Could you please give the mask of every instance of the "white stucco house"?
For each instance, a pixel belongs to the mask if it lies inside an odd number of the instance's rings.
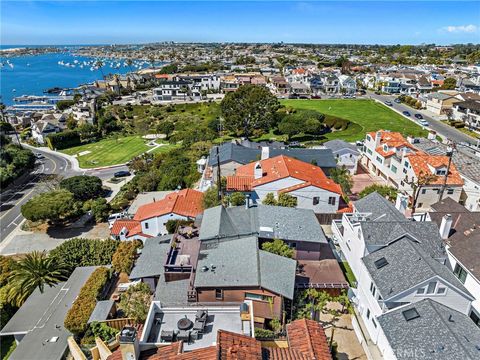
[[[337,163],[337,167],[345,167],[352,175],[356,174],[359,160],[361,155],[360,151],[358,150],[356,146],[346,142],[342,140],[331,140],[324,143],[323,146],[328,149],[332,150],[333,155]]]
[[[276,198],[282,193],[286,193],[297,198],[297,208],[311,209],[318,213],[335,213],[339,208],[340,199],[342,195],[341,187],[332,180],[327,177],[320,167],[283,155],[265,159],[241,166],[236,169],[236,175],[231,176],[227,176],[227,192],[243,192],[249,194],[251,199],[255,202],[262,202],[269,193],[273,193]]]

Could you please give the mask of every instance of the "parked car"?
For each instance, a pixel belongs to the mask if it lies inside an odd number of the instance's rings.
[[[111,214],[108,218],[109,228],[113,227],[113,225],[117,219],[127,218],[127,214],[124,212],[120,212],[122,213],[117,213]]]
[[[408,111],[403,111],[402,114],[406,116],[411,116],[410,112]]]
[[[417,113],[413,116],[415,116],[415,118],[419,119],[423,119],[423,116],[421,114]]]
[[[397,98],[393,100],[395,101],[393,102],[397,103],[401,103],[401,102],[400,98]]]
[[[382,93],[380,91],[376,91],[374,92],[376,95],[380,95]]]
[[[393,106],[392,102],[390,101],[385,101],[385,103],[384,101],[385,105],[389,106]]]
[[[118,171],[114,173],[114,177],[124,177],[129,176],[132,174],[128,171],[124,170],[120,171]]]
[[[39,153],[35,153],[35,158],[38,159],[44,159],[45,157],[43,154]]]
[[[364,141],[363,140],[360,140],[356,141],[356,146],[360,146],[358,147],[364,146]]]
[[[421,125],[426,127],[430,125],[429,124],[426,120],[422,119],[423,120],[419,120],[419,122]]]
[[[321,99],[321,96],[319,95],[313,95],[312,94],[311,99]]]

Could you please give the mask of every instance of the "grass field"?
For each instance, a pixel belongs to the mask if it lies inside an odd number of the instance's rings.
[[[317,111],[325,114],[340,117],[352,122],[346,130],[325,134],[323,141],[335,139],[341,139],[349,142],[364,139],[365,133],[381,129],[401,132],[405,136],[409,135],[420,136],[426,136],[427,132],[418,125],[386,107],[372,100],[359,100],[334,99],[330,100],[282,100],[281,103],[286,106]]]
[[[83,152],[89,151],[89,153],[81,156],[77,156],[81,168],[90,168],[120,164],[125,163],[133,158],[153,148],[147,145],[148,141],[139,136],[128,136],[126,137],[112,138],[104,139],[98,142],[83,145],[62,150],[61,152],[70,155],[76,155]],[[153,153],[164,152],[172,149],[175,145],[168,144],[153,150]]]

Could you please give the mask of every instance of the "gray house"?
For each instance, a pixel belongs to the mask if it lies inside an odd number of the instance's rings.
[[[323,145],[327,148],[331,150],[334,157],[339,167],[346,167],[352,175],[357,173],[357,169],[358,161],[361,155],[359,151],[356,146],[346,142],[342,140],[333,140],[325,142]]]

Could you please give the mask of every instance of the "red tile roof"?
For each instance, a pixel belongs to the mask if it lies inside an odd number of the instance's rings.
[[[421,173],[424,174],[432,174],[432,170],[430,169],[428,165],[432,166],[434,168],[447,167],[449,159],[448,156],[440,155],[430,155],[416,154],[408,155],[408,159],[416,176],[419,177]],[[452,161],[450,166],[449,173],[447,179],[447,185],[457,185],[462,186],[464,183],[456,167]],[[436,185],[443,184],[444,180],[444,176],[438,175],[435,180],[428,183],[431,185]]]
[[[252,184],[254,180],[254,176],[227,176],[227,191],[251,191],[252,189]]]
[[[119,235],[121,231],[124,227],[128,230],[128,236],[133,236],[141,233],[142,231],[141,224],[139,221],[131,219],[119,219],[114,222],[112,227],[111,230],[111,234],[114,235]]]
[[[195,217],[203,212],[203,204],[202,206],[203,193],[192,189],[186,189],[168,194],[164,199],[148,204],[139,207],[134,217],[134,220],[141,221],[154,217],[156,217],[171,213],[187,217]]]
[[[236,175],[227,177],[227,190],[232,191],[246,191],[240,189],[247,187],[248,178],[252,180],[250,184],[251,188],[269,183],[284,178],[291,177],[303,181],[303,183],[282,190],[282,192],[291,191],[308,186],[313,186],[341,194],[341,187],[332,180],[327,177],[321,168],[284,155],[274,157],[258,161],[262,167],[263,177],[254,180],[254,172],[257,162],[250,163],[237,168]],[[241,188],[236,187],[237,184],[241,184]]]
[[[415,147],[406,140],[401,133],[397,132],[393,132],[381,130],[379,130],[381,139],[380,143],[383,145],[384,144],[388,145],[389,147],[398,148],[404,146],[414,150],[416,150]],[[374,141],[376,138],[376,132],[372,132],[368,133],[372,138]]]
[[[314,360],[331,360],[332,358],[325,333],[323,329],[318,322],[306,319],[298,319],[287,325],[287,334],[289,345],[289,347],[302,353],[310,357],[307,358]]]
[[[262,358],[262,353],[261,342],[258,341],[251,337],[219,329],[217,337],[218,358],[222,360],[234,360],[238,359],[249,360],[256,360]]]

